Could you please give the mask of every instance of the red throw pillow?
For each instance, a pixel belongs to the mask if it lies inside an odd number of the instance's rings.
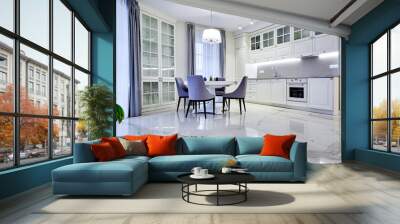
[[[93,144],[91,145],[91,149],[97,161],[103,162],[104,161],[108,161],[116,159],[117,157],[115,154],[115,152],[111,144],[107,142],[103,142],[98,144]]]
[[[146,142],[146,141],[148,137],[148,135],[127,135],[123,137],[125,139],[131,141],[136,141],[140,140],[141,141]]]
[[[175,155],[176,153],[176,148],[177,134],[169,136],[151,135],[148,136],[146,141],[148,149],[148,156],[155,157],[155,156],[170,155]]]
[[[118,138],[116,137],[103,137],[101,140],[101,142],[108,142],[112,147],[114,151],[117,158],[121,158],[126,156],[126,151],[123,146],[120,142]]]
[[[290,151],[291,147],[295,140],[296,136],[296,135],[275,136],[274,135],[266,134],[264,137],[264,142],[263,147],[260,153],[260,155],[265,156],[279,156],[288,159],[290,158]]]

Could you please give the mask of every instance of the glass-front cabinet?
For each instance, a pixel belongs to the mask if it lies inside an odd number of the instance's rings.
[[[144,109],[161,107],[173,103],[175,99],[175,26],[172,24],[159,18],[143,13],[142,16],[142,92],[142,103]]]

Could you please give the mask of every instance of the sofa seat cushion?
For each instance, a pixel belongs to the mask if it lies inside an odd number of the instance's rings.
[[[140,172],[147,172],[147,164],[145,160],[137,159],[122,159],[106,162],[100,162],[80,163],[72,164],[58,168],[53,171],[53,181],[62,182],[131,182],[133,177],[134,176],[139,175]]]
[[[272,156],[249,155],[240,155],[236,156],[237,161],[238,159],[239,165],[243,168],[247,168],[249,172],[292,172],[293,170],[293,165],[292,161],[289,160],[282,157]]]
[[[157,171],[168,172],[190,172],[193,167],[200,167],[208,169],[211,171],[218,171],[226,164],[228,160],[235,159],[233,156],[229,155],[215,154],[209,155],[185,155],[163,156],[155,157],[149,160],[149,170],[153,172]]]

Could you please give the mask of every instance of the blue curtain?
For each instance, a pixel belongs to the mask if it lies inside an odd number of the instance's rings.
[[[187,26],[187,34],[188,58],[188,74],[186,75],[195,75],[195,28],[194,24],[188,23]]]
[[[225,71],[226,53],[226,41],[225,30],[220,30],[221,36],[221,41],[219,49],[219,53],[220,61],[219,59],[220,65],[220,77],[224,78],[225,76]]]
[[[130,67],[129,71],[130,77],[129,103],[128,117],[132,117],[141,116],[141,104],[142,106],[141,97],[141,52],[140,29],[140,10],[138,2],[135,0],[127,0],[127,5],[129,12],[129,40],[130,46],[127,48],[129,49]]]

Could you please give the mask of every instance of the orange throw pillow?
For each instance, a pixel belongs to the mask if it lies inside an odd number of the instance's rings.
[[[111,144],[107,142],[103,142],[103,143],[96,144],[92,144],[91,147],[91,149],[97,161],[101,162],[113,160],[117,158],[117,157],[115,154],[115,152]]]
[[[126,151],[121,143],[117,137],[103,137],[101,140],[101,142],[105,142],[109,143],[112,147],[114,151],[117,158],[121,158],[126,156]]]
[[[264,142],[263,147],[260,153],[260,155],[265,156],[278,156],[283,157],[287,159],[290,159],[290,151],[291,147],[295,140],[296,136],[296,135],[275,136],[274,135],[266,134],[264,137]]]
[[[152,157],[166,155],[175,155],[176,153],[176,148],[177,134],[169,136],[151,135],[148,136],[146,141],[148,149],[148,156]]]
[[[125,139],[131,141],[140,141],[138,140],[145,142],[146,142],[146,141],[148,137],[148,135],[127,135],[123,137]]]

